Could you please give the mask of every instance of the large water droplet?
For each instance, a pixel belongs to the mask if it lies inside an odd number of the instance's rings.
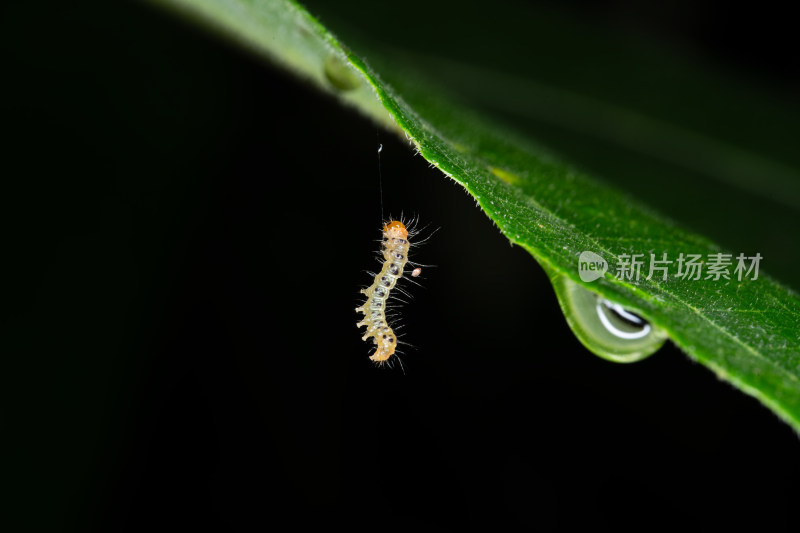
[[[583,345],[599,357],[616,362],[626,363],[639,361],[651,355],[661,347],[667,338],[665,333],[634,312],[604,298],[560,274],[549,272],[563,312],[573,332]]]

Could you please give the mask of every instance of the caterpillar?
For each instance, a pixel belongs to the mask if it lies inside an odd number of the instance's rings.
[[[362,289],[361,293],[367,296],[366,302],[360,307],[356,308],[357,312],[363,313],[364,317],[357,325],[358,329],[365,325],[367,329],[361,340],[365,341],[372,337],[377,350],[369,358],[378,363],[384,363],[395,353],[397,345],[397,338],[392,328],[386,322],[386,303],[390,293],[398,281],[403,275],[404,268],[408,260],[409,242],[409,232],[403,222],[395,220],[384,225],[382,242],[384,263],[381,270],[375,277],[371,286],[366,289]]]

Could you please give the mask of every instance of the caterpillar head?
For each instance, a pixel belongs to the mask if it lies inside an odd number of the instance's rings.
[[[389,238],[393,238],[408,239],[408,231],[405,225],[401,222],[396,220],[388,223],[384,226],[384,232]]]

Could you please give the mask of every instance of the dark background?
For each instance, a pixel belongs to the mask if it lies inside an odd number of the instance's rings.
[[[285,520],[293,526],[352,527],[378,530],[511,528],[548,531],[576,527],[599,530],[756,525],[765,530],[788,529],[796,518],[800,444],[792,430],[754,400],[720,381],[670,345],[643,363],[618,366],[593,356],[570,334],[546,276],[526,252],[509,244],[457,185],[450,183],[401,141],[326,96],[180,20],[139,3],[90,2],[75,6],[52,2],[2,7],[4,166],[4,250],[2,388],[4,515],[20,530],[140,531],[146,529],[264,530]],[[799,81],[789,23],[763,3],[757,11],[734,11],[709,3],[677,3],[664,15],[629,2],[570,3],[573,13],[675,42],[765,84],[791,91]],[[369,283],[380,225],[376,148],[381,143],[384,213],[418,214],[423,224],[440,230],[411,257],[429,265],[401,314],[405,335],[404,370],[374,367],[355,327],[359,288]]]

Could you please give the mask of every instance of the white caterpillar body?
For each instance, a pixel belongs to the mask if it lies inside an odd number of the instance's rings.
[[[404,268],[408,260],[409,243],[408,238],[409,232],[401,221],[391,221],[383,227],[383,252],[384,262],[381,270],[375,277],[373,284],[368,289],[362,289],[361,293],[366,295],[367,299],[363,306],[355,310],[364,314],[364,318],[357,324],[358,328],[366,325],[367,329],[361,340],[366,340],[372,336],[377,349],[370,359],[379,363],[385,362],[395,353],[397,345],[397,337],[386,321],[386,303],[390,293],[398,281],[403,275]]]

